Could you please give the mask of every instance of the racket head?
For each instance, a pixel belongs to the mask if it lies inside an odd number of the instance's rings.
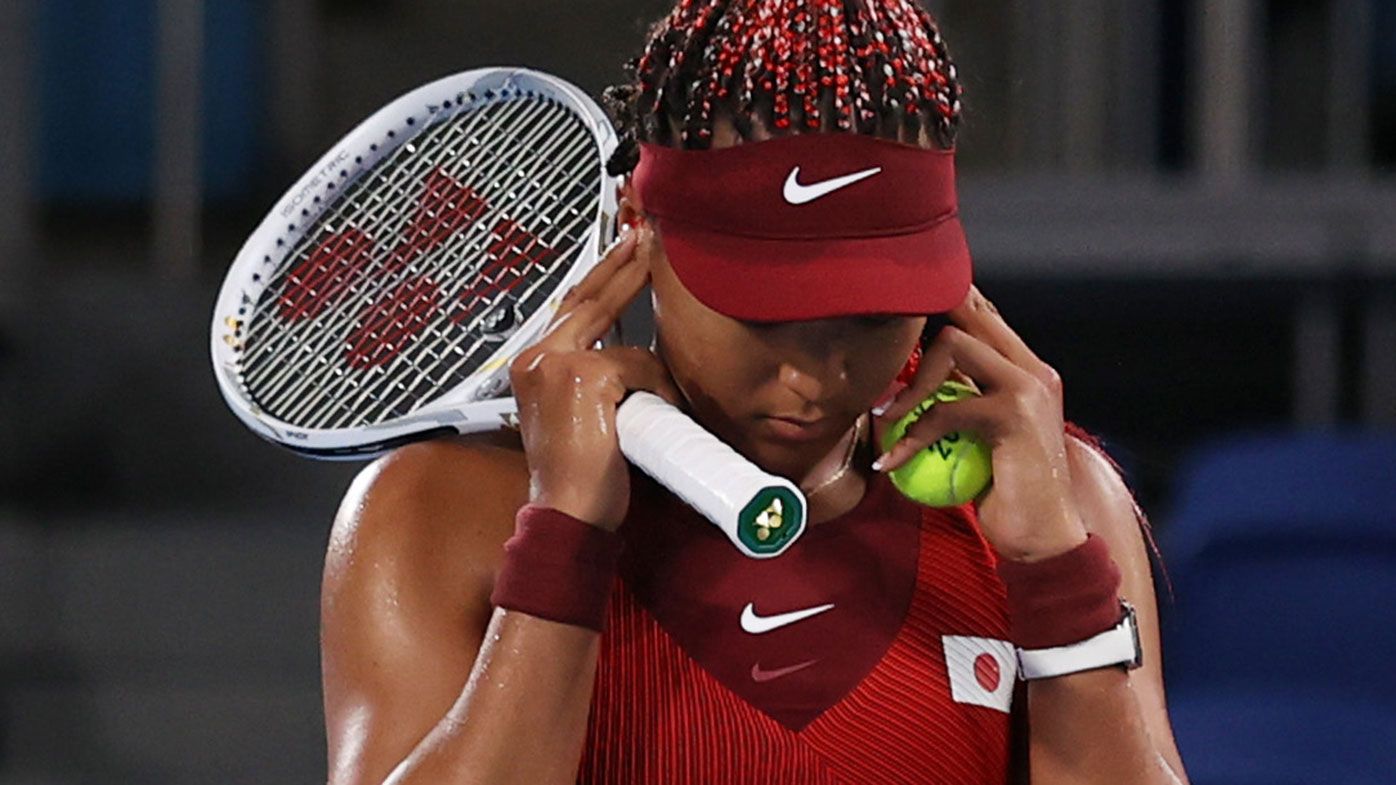
[[[495,429],[510,424],[515,404],[506,396],[509,361],[541,335],[562,296],[600,259],[614,235],[618,183],[604,168],[618,141],[603,111],[582,90],[554,76],[522,68],[484,68],[456,74],[417,88],[380,109],[333,146],[280,199],[237,254],[220,291],[212,321],[210,350],[220,391],[235,414],[255,433],[303,454],[328,459],[365,459],[407,442],[438,435]]]

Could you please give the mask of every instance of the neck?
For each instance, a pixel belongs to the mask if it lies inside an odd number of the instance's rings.
[[[866,456],[865,441],[867,428],[861,415],[848,432],[825,457],[814,466],[800,485],[806,495],[808,525],[815,525],[842,515],[857,505],[865,493],[867,481],[866,473],[871,457]]]

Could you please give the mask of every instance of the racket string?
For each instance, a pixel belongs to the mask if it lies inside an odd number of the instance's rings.
[[[419,175],[420,168],[403,165],[402,159],[421,148],[417,145],[399,149],[360,182],[366,183],[369,207],[356,217],[352,214],[359,206],[359,201],[348,197],[338,206],[329,221],[340,223],[351,220],[363,224],[381,226],[400,235],[404,224],[403,215],[417,205],[408,195],[409,184]],[[384,265],[380,264],[376,268],[377,279],[365,277],[366,291],[341,312],[339,323],[316,325],[310,335],[321,338],[320,343],[336,344],[342,341],[351,324],[362,315],[361,307],[373,304],[375,295],[395,282]],[[288,336],[291,342],[298,343],[306,356],[319,358],[328,369],[339,370],[332,356],[332,346],[308,345],[294,329]],[[478,135],[478,128],[457,122],[445,129],[465,134],[467,142]],[[447,155],[460,158],[460,151],[452,140],[443,140],[438,147]],[[287,391],[273,389],[266,391],[274,395],[285,392],[296,396],[302,390],[294,389]],[[283,350],[283,345],[268,346],[269,353]],[[467,120],[483,120],[486,113],[481,113]],[[283,376],[288,376],[292,366],[283,366]],[[430,166],[435,162],[427,160],[425,165]],[[434,142],[430,138],[422,142]]]
[[[401,382],[402,378],[408,371],[415,371],[418,379],[430,379],[432,375],[428,371],[408,361],[411,368],[393,368],[383,375],[381,383],[375,387],[366,384],[356,399],[348,402],[340,408],[349,415],[366,405],[368,397],[381,402],[382,396],[390,394],[394,386],[403,392],[398,397],[398,401],[411,397],[415,399],[421,397]],[[479,257],[480,249],[472,244],[461,258],[475,259]],[[526,177],[532,176],[536,178],[536,165],[534,170],[519,170],[520,175]],[[432,334],[440,340],[446,340],[446,336],[432,328]],[[460,275],[474,278],[474,272],[461,270]],[[543,163],[547,160],[536,156],[532,159],[536,163]],[[504,158],[504,164],[502,168],[506,169],[514,165]],[[325,427],[325,421],[315,421],[314,427]],[[391,411],[395,408],[396,403],[389,403],[386,410]],[[496,167],[496,171],[488,173],[492,176],[502,167]],[[544,129],[550,132],[554,129]],[[520,144],[519,149],[525,149]],[[395,379],[398,384],[392,384]],[[535,131],[536,135],[542,131]],[[426,385],[429,391],[430,386]]]
[[[415,205],[409,194],[410,183],[420,174],[420,168],[402,165],[402,159],[417,150],[419,145],[397,149],[387,160],[362,180],[370,207],[354,215],[359,206],[358,200],[347,198],[337,206],[329,225],[348,221],[384,227],[384,234],[401,234],[404,223],[403,215]],[[373,272],[377,278],[364,277],[365,291],[356,291],[356,302],[341,312],[337,323],[322,323],[308,330],[282,332],[283,342],[298,343],[307,355],[321,358],[325,365],[333,367],[331,347],[326,345],[341,342],[362,311],[354,309],[370,306],[381,292],[397,282],[394,274],[380,263]],[[470,124],[452,123],[445,129],[465,137],[464,144],[468,145],[478,140],[480,130],[474,122]],[[460,158],[463,151],[456,148],[454,141],[447,139],[430,149],[440,148],[446,156]],[[272,354],[284,350],[285,346],[274,344],[267,347],[267,353]],[[471,121],[483,121],[488,115],[483,112],[466,118]],[[280,395],[273,380],[270,395]],[[435,142],[429,137],[422,142]],[[307,336],[313,345],[307,345]]]
[[[490,309],[473,313],[471,322],[462,330],[455,331],[458,337],[452,341],[449,335],[433,332],[436,336],[446,342],[440,360],[434,366],[426,368],[413,367],[428,378],[451,378],[468,364],[472,371],[495,352],[491,341],[481,334],[480,323]],[[556,281],[552,280],[553,268],[539,269],[539,274],[533,277],[534,283],[520,296],[515,299],[523,304],[521,310],[533,311],[542,306],[547,294],[556,289]],[[453,366],[443,371],[440,367],[442,361],[450,358],[451,350],[459,350],[460,344],[468,336],[473,336],[474,340],[469,351],[459,351],[457,360]],[[403,385],[397,385],[402,392],[397,399],[388,403],[387,410],[395,410],[410,398],[414,399],[422,397]],[[577,219],[563,229],[568,232],[585,222],[592,220],[591,216],[584,216],[578,212]],[[545,284],[550,284],[543,297],[536,298],[532,296],[535,291]],[[549,247],[557,243],[561,236],[542,244]],[[569,243],[575,244],[579,237],[569,237]],[[529,265],[533,267],[533,260],[524,259]],[[452,294],[453,301],[460,295]]]
[[[333,235],[290,255],[283,275],[265,290],[263,309],[269,301],[278,313],[254,320],[249,333],[245,380],[265,410],[291,423],[314,417],[305,427],[360,425],[407,413],[394,408],[423,397],[412,390],[458,383],[462,368],[488,343],[479,323],[496,309],[499,299],[523,288],[516,301],[528,301],[562,260],[552,249],[562,243],[577,244],[573,233],[594,218],[599,172],[588,171],[587,146],[596,147],[588,131],[578,145],[575,133],[556,140],[571,115],[551,118],[520,101],[497,112],[478,112],[394,151],[359,181],[361,186],[335,206],[324,224]],[[470,172],[478,193],[451,177],[442,159],[473,162],[494,145],[483,129],[505,134],[524,121],[533,133],[515,134],[518,154],[492,159],[483,174]],[[502,216],[490,221],[485,207],[492,202],[541,216],[537,235]],[[367,251],[374,235],[406,238],[385,255]],[[476,280],[492,263],[499,274],[491,281]],[[441,291],[442,282],[462,281],[454,291]],[[516,265],[501,265],[504,254],[516,258]],[[470,311],[456,308],[467,295]],[[422,150],[439,150],[435,156],[417,156]],[[592,188],[577,183],[591,175]],[[348,343],[343,356],[332,348]],[[518,277],[500,285],[509,273]],[[431,262],[417,264],[429,253]]]
[[[403,215],[413,204],[407,193],[409,185],[420,173],[417,168],[405,165],[404,159],[414,155],[419,145],[405,145],[395,149],[357,184],[344,198],[334,205],[326,218],[322,219],[326,230],[334,233],[334,227],[346,225],[351,222],[378,227],[395,237],[402,232]],[[279,337],[286,342],[303,344],[306,332],[329,340],[339,337],[340,324],[323,325],[298,332],[286,329],[291,325],[262,320],[258,326],[281,327]],[[429,132],[432,136],[441,135],[443,130],[464,135],[467,144],[475,137],[478,130],[476,123],[485,121],[487,112],[466,116],[470,124],[447,122]],[[364,273],[363,281],[370,286],[374,283],[368,274],[385,274],[384,264],[375,261],[376,269],[358,271]],[[263,354],[274,355],[285,349],[280,343],[270,342],[262,346]],[[446,156],[458,157],[450,141],[443,139],[439,145]],[[287,283],[282,279],[274,282],[267,291],[275,291]],[[257,357],[251,357],[248,365],[253,365]],[[434,142],[430,136],[423,142]],[[290,256],[293,260],[297,255],[293,252]],[[354,294],[364,294],[355,289]]]

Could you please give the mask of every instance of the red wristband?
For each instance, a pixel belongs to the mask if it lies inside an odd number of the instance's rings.
[[[1121,574],[1111,557],[1106,543],[1092,533],[1083,544],[1065,553],[1041,561],[1029,563],[1000,560],[997,570],[1006,586],[1013,642],[1021,649],[1049,648],[1077,643],[1115,627],[1123,616],[1119,593]]]
[[[589,628],[601,633],[621,549],[621,539],[618,534],[593,526],[555,509],[527,504],[516,515],[516,533],[506,543],[504,564],[496,580],[491,600],[495,606],[519,611],[548,620]]]

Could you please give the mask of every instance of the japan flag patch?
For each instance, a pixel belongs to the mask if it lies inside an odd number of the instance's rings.
[[[1006,713],[1010,713],[1017,672],[1016,653],[1011,643],[997,639],[957,636],[942,636],[943,644],[953,700],[958,703],[982,706]]]

